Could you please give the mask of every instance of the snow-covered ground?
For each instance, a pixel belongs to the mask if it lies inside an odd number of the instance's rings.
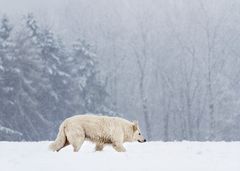
[[[172,142],[168,143],[162,142],[150,142],[142,144],[138,143],[131,143],[125,144],[127,151],[126,153],[117,153],[110,147],[105,147],[102,152],[94,152],[94,144],[88,143],[84,143],[81,149],[78,153],[73,153],[70,146],[59,152],[52,152],[48,150],[48,144],[51,142],[0,142],[0,170],[3,171],[89,171],[153,171],[240,171],[240,142]]]

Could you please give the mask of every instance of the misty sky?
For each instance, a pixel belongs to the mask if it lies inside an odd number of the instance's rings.
[[[67,2],[69,2],[69,0],[40,0],[42,1],[34,0],[20,0],[22,1],[16,0],[0,0],[0,12],[3,13],[20,13],[29,11],[42,11],[40,10],[46,11],[50,11],[50,9],[54,11],[54,10],[60,6],[65,6],[63,5]]]

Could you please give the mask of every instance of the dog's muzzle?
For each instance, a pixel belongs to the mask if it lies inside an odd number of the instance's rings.
[[[142,141],[138,140],[138,142],[142,143],[146,142],[146,139],[145,139]]]

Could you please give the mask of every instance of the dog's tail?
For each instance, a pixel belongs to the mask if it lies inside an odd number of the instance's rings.
[[[66,140],[65,127],[65,121],[60,125],[59,130],[57,137],[55,141],[49,145],[49,149],[53,151],[57,151],[61,149],[64,145]]]

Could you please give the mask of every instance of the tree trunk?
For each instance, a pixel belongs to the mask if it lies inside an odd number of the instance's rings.
[[[144,82],[144,72],[139,72],[141,73],[140,77],[140,81],[139,85],[140,95],[141,101],[143,112],[146,129],[147,137],[150,141],[152,139],[151,124],[150,117],[147,105],[147,99],[145,93],[143,84]]]
[[[212,83],[211,78],[211,70],[209,70],[208,75],[208,91],[209,97],[208,102],[208,106],[210,121],[209,129],[211,130],[209,130],[210,138],[209,136],[210,140],[213,140],[215,137],[215,119],[214,115],[215,109],[214,109],[215,107],[213,101]]]

